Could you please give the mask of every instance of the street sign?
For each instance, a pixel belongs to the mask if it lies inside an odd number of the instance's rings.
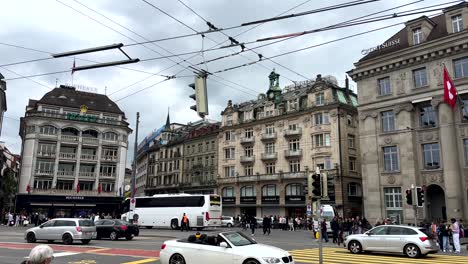
[[[131,198],[130,201],[130,209],[131,211],[135,210],[136,203],[136,199],[135,198]]]
[[[307,204],[307,215],[311,215],[312,213],[312,206],[309,204]]]

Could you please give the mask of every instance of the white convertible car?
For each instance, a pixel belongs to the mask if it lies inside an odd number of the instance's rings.
[[[193,234],[187,239],[165,241],[161,247],[160,256],[160,260],[162,264],[253,264],[280,264],[284,263],[293,264],[295,263],[292,257],[287,251],[271,246],[259,244],[248,236],[240,232],[224,232],[211,236],[203,235],[198,239]]]

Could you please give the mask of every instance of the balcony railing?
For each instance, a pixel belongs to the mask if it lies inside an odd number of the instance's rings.
[[[38,152],[38,156],[41,157],[50,158],[54,158],[56,157],[56,153],[54,152]]]
[[[264,160],[276,160],[278,155],[277,156],[277,152],[273,152],[271,153],[262,153],[261,155],[261,159]]]
[[[101,160],[105,161],[109,161],[116,162],[117,160],[117,156],[101,156]]]
[[[26,113],[26,117],[45,117],[61,119],[70,120],[81,121],[89,123],[91,122],[104,124],[123,125],[128,125],[128,123],[124,121],[106,119],[102,119],[94,117],[89,116],[79,116],[77,119],[77,116],[72,114],[72,115],[67,114],[53,113],[41,112],[37,111],[35,112],[30,112]]]
[[[54,172],[53,171],[45,170],[39,170],[39,169],[35,171],[35,175],[38,176],[53,176]]]
[[[76,159],[76,154],[74,153],[59,153],[59,158],[62,159]]]
[[[79,139],[79,137],[75,136],[66,135],[62,135],[61,137],[61,141],[65,142],[78,143]]]
[[[118,144],[118,140],[104,139],[102,139],[102,142],[106,144]]]
[[[285,155],[285,157],[298,157],[302,156],[302,150],[300,149],[296,149],[298,150],[286,150],[284,151]]]
[[[79,175],[81,177],[93,177],[95,176],[95,172],[81,172],[80,170]]]
[[[86,154],[81,154],[81,160],[84,160],[93,161],[97,160],[97,156],[96,155]]]
[[[264,133],[261,135],[261,139],[264,140],[275,140],[277,137],[277,133],[275,132],[271,133]]]
[[[284,136],[297,136],[302,135],[302,128],[298,127],[300,128],[292,129],[285,129],[284,132]]]
[[[114,173],[100,173],[100,177],[103,178],[115,178],[116,176],[116,174]]]
[[[98,138],[90,137],[82,137],[82,143],[84,144],[97,145],[99,144],[99,140]]]
[[[242,137],[240,141],[241,144],[248,144],[253,143],[255,142],[255,138],[252,136],[250,137]]]
[[[251,155],[253,156],[241,156],[240,158],[240,162],[243,163],[250,163],[255,161],[255,155]]]
[[[70,177],[74,177],[75,173],[74,171],[68,171],[70,170],[63,171],[59,170],[57,173],[57,176]]]

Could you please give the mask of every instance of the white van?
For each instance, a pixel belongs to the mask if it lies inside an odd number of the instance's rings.
[[[331,228],[330,221],[332,221],[335,216],[339,216],[338,215],[335,209],[332,205],[321,205],[321,218],[324,219],[325,219],[327,227],[327,233],[331,233],[332,232]],[[318,232],[319,225],[317,219],[314,218],[314,227]]]

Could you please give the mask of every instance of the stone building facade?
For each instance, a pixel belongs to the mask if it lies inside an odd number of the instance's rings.
[[[316,79],[303,82],[287,88],[283,91],[279,86],[279,75],[273,71],[270,75],[270,86],[266,94],[260,94],[256,100],[235,104],[230,101],[222,114],[222,122],[218,139],[218,193],[223,197],[223,215],[237,215],[243,213],[260,216],[269,215],[306,216],[306,199],[307,173],[313,173],[317,166],[329,174],[329,197],[342,216],[361,215],[361,182],[358,140],[357,97],[348,87],[344,88],[338,87],[335,77],[322,77],[318,75]]]
[[[359,134],[360,138],[365,215],[371,222],[384,218],[390,218],[401,223],[412,223],[414,216],[413,208],[405,203],[405,190],[410,189],[412,184],[425,187],[425,205],[417,211],[417,220],[448,219],[452,217],[466,219],[468,215],[468,89],[468,3],[462,3],[446,9],[442,14],[432,17],[425,16],[406,22],[405,27],[386,41],[387,45],[381,45],[355,64],[355,68],[348,73],[358,85],[359,105]],[[443,100],[443,74],[444,64],[450,74],[458,91],[460,99],[453,112]]]

